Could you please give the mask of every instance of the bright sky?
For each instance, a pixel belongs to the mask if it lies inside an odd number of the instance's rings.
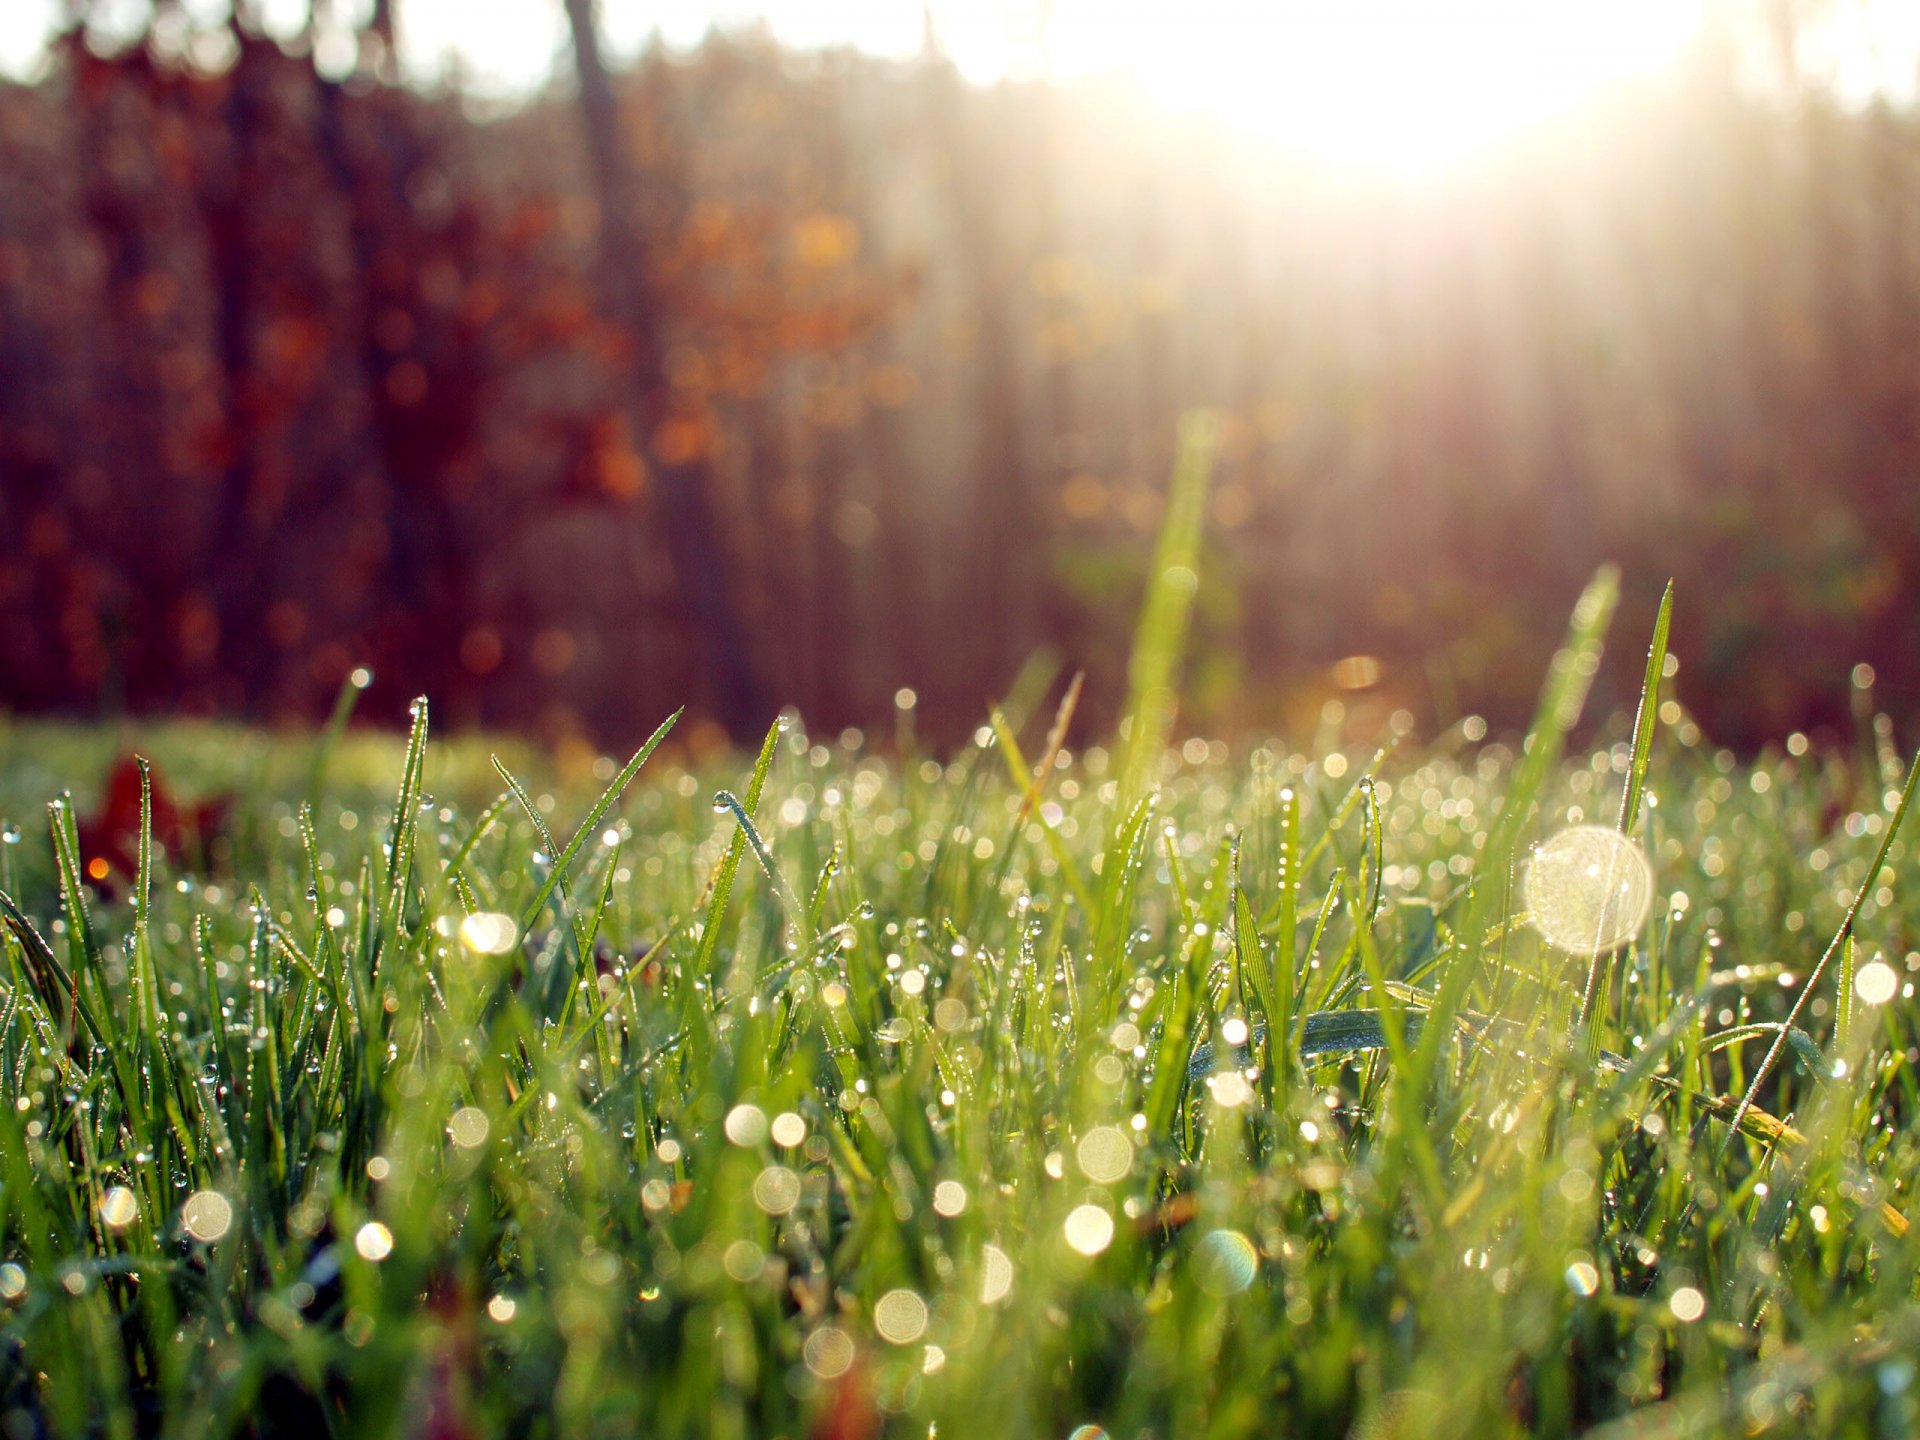
[[[1651,75],[1676,57],[1699,28],[1702,0],[931,0],[941,44],[969,78],[1123,76],[1170,110],[1206,116],[1332,164],[1392,173],[1441,171],[1615,85]],[[804,49],[850,43],[877,54],[908,57],[922,48],[921,0],[602,0],[604,30],[615,54],[634,55],[655,30],[677,47],[694,44],[711,28],[764,21],[783,42]],[[398,0],[404,60],[417,79],[433,80],[457,57],[466,86],[487,97],[508,98],[532,91],[567,54],[561,0]],[[1856,95],[1883,88],[1911,97],[1920,47],[1920,4],[1913,0],[1840,0],[1840,22],[1812,56]],[[42,40],[63,0],[0,0],[0,73],[30,77],[41,63]],[[151,0],[96,0],[102,29],[136,31]],[[270,30],[291,34],[307,12],[307,0],[255,0]],[[186,10],[213,24],[225,13],[227,0],[185,0]],[[335,0],[334,10],[350,23],[372,0]]]

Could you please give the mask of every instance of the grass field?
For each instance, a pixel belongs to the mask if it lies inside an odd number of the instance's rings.
[[[267,740],[179,728],[144,737],[173,787],[241,790],[205,870],[132,834],[132,874],[89,883],[68,784],[95,780],[122,736],[33,726],[0,729],[5,978],[0,988],[0,1384],[7,1434],[1007,1436],[1911,1434],[1916,1428],[1920,1239],[1909,1232],[1920,1102],[1920,887],[1899,825],[1913,783],[1882,726],[1848,749],[1734,759],[1659,696],[1664,624],[1641,707],[1566,754],[1614,599],[1610,576],[1588,588],[1524,744],[1469,721],[1436,738],[1309,756],[1276,742],[1166,744],[1191,570],[1173,524],[1142,623],[1126,743],[1066,752],[1048,742],[1052,705],[1017,696],[955,757],[920,756],[910,734],[822,740],[783,720],[759,753],[695,774],[665,745],[587,783],[551,784],[543,760],[433,742],[421,707],[406,745],[352,733]],[[1529,846],[1581,822],[1628,832],[1651,862],[1651,917],[1617,953],[1567,953],[1529,924],[1555,897],[1525,880]]]

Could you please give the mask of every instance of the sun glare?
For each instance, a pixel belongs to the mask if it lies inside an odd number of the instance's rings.
[[[878,55],[911,56],[924,46],[928,18],[942,47],[971,81],[1119,79],[1167,114],[1213,123],[1309,164],[1356,179],[1417,180],[1449,174],[1619,84],[1650,76],[1675,59],[1701,26],[1703,0],[1616,0],[1601,6],[1566,0],[1182,0],[935,0],[926,8],[898,0],[601,0],[602,25],[611,53],[629,58],[655,34],[676,46],[695,45],[709,28],[764,23],[782,42],[804,49],[848,44]],[[474,94],[510,101],[534,92],[567,58],[565,20],[557,0],[409,0],[399,10],[405,70],[428,84],[455,76]],[[0,0],[0,75],[31,76],[42,66],[58,0]],[[1829,38],[1835,71],[1855,79],[1872,48],[1842,28]],[[297,34],[307,10],[296,0],[260,0],[255,14],[275,33]],[[95,25],[112,36],[112,6]]]
[[[1148,95],[1173,110],[1216,119],[1228,128],[1259,136],[1287,154],[1333,169],[1387,177],[1425,177],[1465,163],[1615,86],[1650,76],[1674,60],[1699,29],[1700,11],[1685,0],[1618,0],[1607,6],[1576,5],[1558,0],[1438,3],[1434,0],[1344,0],[1340,3],[1193,3],[1175,27],[1164,9],[1122,11],[1089,2],[1061,4],[1048,31],[1051,59],[1064,71],[1125,73]]]

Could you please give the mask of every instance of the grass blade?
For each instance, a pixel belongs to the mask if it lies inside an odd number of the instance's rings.
[[[1639,820],[1659,705],[1659,694],[1667,654],[1674,588],[1670,579],[1662,595],[1649,648],[1647,662],[1633,727],[1633,744],[1618,826],[1623,834],[1631,834]]]
[[[1122,730],[1126,740],[1115,814],[1123,819],[1131,814],[1152,783],[1163,756],[1177,704],[1176,686],[1186,647],[1190,614],[1197,589],[1206,502],[1219,436],[1219,421],[1209,412],[1191,412],[1181,422],[1177,457],[1168,502],[1128,663],[1129,693]]]
[[[547,876],[534,898],[523,912],[521,926],[523,935],[528,931],[557,887],[561,885],[570,866],[613,806],[684,712],[683,708],[674,712],[658,727],[609,784],[589,811],[564,850],[554,857]],[[473,839],[477,840],[484,831],[483,827],[476,827]]]
[[[1576,603],[1566,640],[1551,661],[1549,677],[1496,821],[1477,862],[1477,882],[1453,962],[1440,986],[1435,1009],[1449,1016],[1464,1004],[1477,973],[1481,943],[1507,899],[1506,886],[1522,831],[1531,817],[1535,801],[1564,748],[1566,738],[1579,719],[1604,646],[1604,640],[1618,597],[1618,571],[1610,565],[1597,572]],[[1437,1066],[1443,1026],[1424,1035],[1415,1064],[1416,1088],[1422,1088]]]
[[[1799,990],[1780,1030],[1755,1073],[1735,1111],[1723,1152],[1730,1144],[1748,1110],[1754,1106],[1759,1092],[1774,1068],[1818,982],[1837,953],[1851,940],[1855,923],[1868,895],[1879,885],[1879,877],[1920,783],[1920,753],[1916,753],[1897,801],[1883,831],[1875,856],[1852,900],[1835,935]]]

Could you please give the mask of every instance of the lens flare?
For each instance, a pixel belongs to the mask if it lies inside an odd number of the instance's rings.
[[[1551,945],[1573,954],[1610,951],[1636,938],[1647,920],[1653,895],[1653,874],[1646,856],[1632,840],[1610,828],[1585,824],[1564,830],[1537,847],[1526,869],[1523,900],[1533,925]]]

